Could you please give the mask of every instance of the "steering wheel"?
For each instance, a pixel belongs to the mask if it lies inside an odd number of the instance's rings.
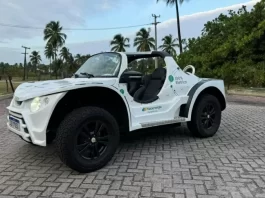
[[[185,70],[192,69],[192,73],[190,74],[195,74],[195,67],[191,65],[186,66],[183,70],[185,72],[187,71]],[[189,73],[190,73],[190,72],[189,71]]]

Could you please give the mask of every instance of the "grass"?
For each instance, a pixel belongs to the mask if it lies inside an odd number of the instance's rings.
[[[227,90],[228,95],[229,94],[236,95],[248,96],[252,96],[265,97],[265,89],[261,89],[245,88],[235,88],[237,89],[233,89]]]
[[[49,75],[42,75],[41,77],[41,81],[46,80],[55,80],[56,78],[54,76],[50,77]],[[24,81],[38,81],[38,77],[34,76],[30,76],[30,78],[29,76],[27,80]],[[23,81],[22,78],[23,77],[14,77],[13,76],[12,81],[18,81],[19,82]]]
[[[265,97],[265,88],[244,88],[237,86],[231,86],[229,90],[226,90],[226,93],[231,95],[254,96]],[[1,80],[0,83],[0,96],[3,95],[12,93],[12,90],[10,85],[8,81],[8,90],[7,92],[6,82],[5,80]],[[16,89],[18,85],[26,81],[22,81],[22,78],[20,77],[13,77],[12,80],[14,89]],[[29,77],[29,78],[27,81],[33,81],[37,80],[36,77]],[[42,76],[41,80],[49,80],[49,76]],[[51,78],[54,79],[56,78]]]
[[[5,81],[0,81],[0,95],[4,95],[8,94],[13,93],[11,87],[9,83],[8,84],[8,89],[7,91],[7,86]],[[14,90],[15,88],[16,90],[16,87],[21,83],[13,83]]]
[[[24,82],[33,81],[38,81],[38,78],[37,77],[33,77],[29,76],[27,80],[23,81],[22,78],[23,77],[12,77],[12,81],[14,89],[16,89],[18,85],[19,85]],[[9,94],[13,93],[11,87],[8,80],[8,89],[7,91],[7,87],[5,79],[2,79],[0,82],[0,96],[3,95]],[[53,75],[50,79],[50,76],[48,75],[42,75],[41,77],[41,81],[46,80],[52,80],[56,79]]]

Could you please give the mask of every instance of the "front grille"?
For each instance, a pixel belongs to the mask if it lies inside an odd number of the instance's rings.
[[[27,133],[28,134],[29,133],[27,127],[26,123],[22,115],[22,114],[16,112],[10,111],[9,110],[9,114],[16,118],[17,119],[18,119],[22,122],[22,126],[23,132]]]
[[[21,119],[23,119],[23,117],[21,113],[18,113],[13,111],[9,111],[9,115],[10,114],[15,117]]]

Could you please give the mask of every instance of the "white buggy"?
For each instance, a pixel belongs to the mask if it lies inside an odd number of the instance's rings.
[[[7,125],[9,130],[20,136],[23,140],[36,145],[45,146],[54,139],[58,154],[63,162],[74,170],[81,172],[89,172],[99,169],[108,163],[113,156],[119,144],[120,133],[150,127],[186,122],[189,129],[194,135],[203,138],[213,136],[219,128],[221,120],[221,113],[226,107],[224,84],[223,80],[198,78],[195,74],[194,66],[188,66],[182,70],[176,63],[172,56],[165,52],[153,51],[151,52],[127,53],[106,52],[97,54],[89,58],[72,77],[67,79],[24,83],[17,87],[10,105]],[[164,61],[165,67],[159,65],[154,71],[149,74],[142,73],[134,69],[130,64],[140,59],[148,58],[159,58]],[[188,73],[188,69],[193,70]]]

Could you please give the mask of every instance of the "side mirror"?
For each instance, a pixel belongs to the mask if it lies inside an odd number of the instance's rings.
[[[142,77],[142,73],[135,71],[131,71],[125,70],[121,75],[119,82],[120,83],[127,83],[133,80],[134,79],[141,79]]]

